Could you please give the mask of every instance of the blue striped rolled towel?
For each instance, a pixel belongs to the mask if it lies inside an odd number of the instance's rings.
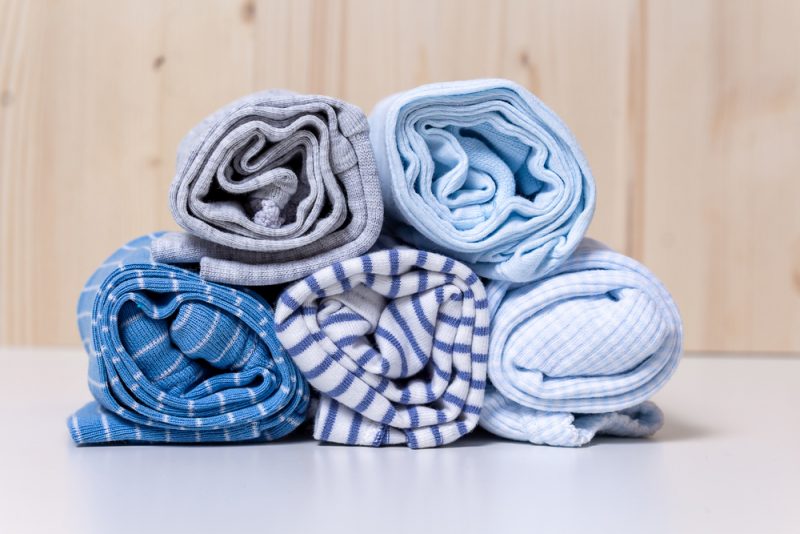
[[[489,431],[508,438],[561,446],[579,446],[588,442],[597,433],[631,436],[650,435],[662,425],[662,414],[654,404],[644,402],[663,386],[676,369],[682,350],[682,325],[676,305],[667,291],[654,275],[637,262],[586,238],[568,261],[543,279],[533,283],[521,285],[495,281],[486,286],[492,319],[489,355],[489,377],[493,387],[489,388],[480,424]]]
[[[114,253],[90,278],[78,302],[78,324],[89,359],[89,388],[96,401],[85,406],[67,420],[73,440],[79,444],[118,442],[213,442],[279,439],[303,423],[310,395],[307,383],[282,348],[275,335],[273,314],[268,304],[256,294],[207,282],[187,270],[151,262],[151,243],[158,233],[133,240]]]
[[[280,340],[311,385],[320,390],[321,396],[314,427],[314,438],[324,441],[371,446],[406,444],[413,449],[449,444],[476,427],[486,385],[486,364],[488,345],[488,311],[485,290],[478,276],[461,263],[437,254],[405,248],[391,248],[341,262],[313,274],[285,290],[276,307],[276,330]]]
[[[466,263],[483,277],[523,283],[537,279],[559,266],[576,249],[590,222],[595,208],[595,185],[588,164],[574,136],[556,115],[525,88],[507,80],[490,79],[431,84],[391,96],[379,103],[370,117],[370,136],[375,154],[387,218],[394,222],[396,236],[427,250],[437,251]]]
[[[327,96],[304,95],[283,91],[263,91],[236,100],[206,118],[186,135],[179,148],[177,170],[170,191],[170,208],[175,219],[188,233],[170,233],[153,243],[153,258],[165,263],[199,263],[201,277],[211,281],[239,285],[259,286],[280,284],[299,279],[336,261],[364,254],[377,240],[383,221],[383,207],[374,159],[368,135],[368,122],[363,112],[353,105]]]

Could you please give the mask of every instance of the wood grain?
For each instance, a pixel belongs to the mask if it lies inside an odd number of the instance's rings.
[[[800,345],[800,161],[800,3],[789,1],[748,2],[748,0],[693,2],[693,9],[670,9],[669,3],[654,2],[649,7],[647,26],[648,41],[644,188],[641,223],[644,237],[638,254],[665,282],[676,297],[685,320],[688,347],[721,350],[798,351]]]
[[[256,89],[275,87],[340,96],[369,111],[382,96],[427,82],[480,77],[507,77],[525,84],[560,114],[580,140],[598,182],[598,208],[590,234],[645,261],[676,295],[686,321],[689,350],[800,351],[800,171],[799,5],[775,0],[760,3],[699,1],[689,10],[681,3],[622,0],[600,3],[587,0],[446,0],[376,1],[366,0],[120,1],[83,0],[0,1],[0,344],[77,344],[73,307],[83,282],[111,251],[132,237],[158,229],[173,228],[166,197],[178,141],[193,124],[224,103]]]

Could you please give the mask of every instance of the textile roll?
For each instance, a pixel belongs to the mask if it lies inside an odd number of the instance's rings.
[[[420,248],[436,251],[462,261],[485,278],[524,283],[540,278],[560,265],[578,246],[590,222],[595,206],[595,184],[588,165],[574,136],[556,115],[525,88],[506,80],[475,80],[427,85],[386,98],[378,104],[370,117],[371,135],[388,219],[395,221],[394,235]]]
[[[441,255],[405,248],[390,248],[338,263],[311,275],[282,292],[276,307],[276,330],[280,341],[311,385],[322,393],[314,424],[314,438],[324,441],[371,446],[406,444],[413,449],[449,444],[476,427],[484,395],[489,331],[488,305],[484,288],[478,276],[464,265]]]
[[[258,294],[206,282],[190,271],[151,262],[151,244],[157,234],[136,239],[119,249],[92,276],[80,296],[78,308],[79,327],[89,359],[89,387],[95,399],[67,420],[73,440],[79,444],[118,442],[212,442],[277,439],[289,433],[305,420],[310,388],[275,337],[272,309]]]
[[[664,385],[676,369],[682,350],[682,326],[677,308],[668,292],[655,276],[640,264],[590,239],[585,239],[568,261],[543,279],[530,284],[490,283],[487,287],[492,322],[489,356],[489,377],[494,388],[487,392],[486,408],[480,423],[487,429],[504,437],[561,445],[582,445],[597,432],[631,435],[645,435],[655,432],[661,426],[661,413],[651,404],[641,404]],[[602,417],[572,415],[574,414],[606,414]],[[608,413],[624,410],[613,417]]]
[[[177,173],[170,189],[170,205],[174,218],[189,234],[172,233],[157,240],[152,249],[155,260],[170,263],[200,263],[200,277],[211,281],[239,285],[274,285],[296,280],[334,262],[363,254],[374,244],[382,228],[383,208],[366,118],[357,107],[326,96],[301,95],[283,91],[269,91],[251,95],[231,103],[201,122],[183,140],[178,152]]]
[[[587,444],[597,435],[603,435],[634,438],[651,436],[663,426],[663,413],[654,403],[647,401],[637,406],[614,412],[590,414],[575,414],[567,412],[546,412],[523,407],[504,397],[490,386],[487,391],[480,423],[483,428],[499,436],[519,441],[528,441],[534,444],[568,447],[578,447]]]

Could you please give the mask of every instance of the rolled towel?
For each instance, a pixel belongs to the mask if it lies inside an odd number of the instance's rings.
[[[588,164],[571,132],[551,110],[524,88],[508,80],[475,80],[427,85],[388,97],[377,105],[370,118],[372,140],[388,219],[396,221],[395,235],[423,249],[434,250],[463,261],[483,277],[518,282],[534,281],[559,266],[576,249],[589,224],[595,207],[595,186]]]
[[[485,290],[478,276],[461,263],[437,254],[405,248],[391,248],[333,264],[283,291],[276,307],[276,329],[278,337],[307,380],[322,393],[314,424],[314,438],[324,441],[371,446],[406,444],[414,449],[449,444],[476,427],[486,385],[486,364],[488,344],[488,312]]]
[[[166,263],[199,263],[202,279],[237,285],[271,285],[296,280],[330,264],[365,252],[376,242],[383,220],[383,208],[365,114],[354,106],[330,97],[303,95],[282,91],[267,91],[244,97],[212,114],[187,134],[179,149],[176,174],[170,190],[170,205],[174,218],[189,234],[171,233],[153,243],[153,258]]]
[[[654,406],[647,404],[637,407],[663,386],[676,369],[682,350],[682,325],[676,305],[667,291],[654,275],[637,262],[587,238],[568,261],[542,280],[522,285],[493,281],[487,287],[492,322],[489,353],[489,378],[495,389],[487,392],[487,407],[480,422],[487,429],[504,437],[557,445],[576,446],[584,444],[598,431],[618,435],[649,435],[661,426],[661,415]],[[575,416],[571,414],[607,414],[603,417]],[[607,413],[625,410],[611,417]]]
[[[89,387],[95,399],[67,420],[73,440],[79,444],[118,442],[212,442],[278,439],[303,423],[309,399],[309,387],[275,337],[272,309],[254,292],[238,290],[203,281],[195,274],[176,267],[152,263],[150,245],[157,234],[136,239],[119,249],[93,274],[79,298],[78,324],[89,359]]]

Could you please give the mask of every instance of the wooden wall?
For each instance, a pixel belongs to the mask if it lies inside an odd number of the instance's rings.
[[[315,1],[0,0],[0,344],[77,344],[74,307],[81,286],[96,265],[125,240],[156,229],[175,228],[166,205],[176,147],[182,134],[204,115],[233,98],[261,88],[277,87],[340,96],[369,110],[381,96],[430,81],[498,76],[521,81],[564,117],[584,146],[598,182],[598,209],[590,234],[640,259],[665,281],[683,310],[689,350],[800,351],[800,1],[631,0]]]

